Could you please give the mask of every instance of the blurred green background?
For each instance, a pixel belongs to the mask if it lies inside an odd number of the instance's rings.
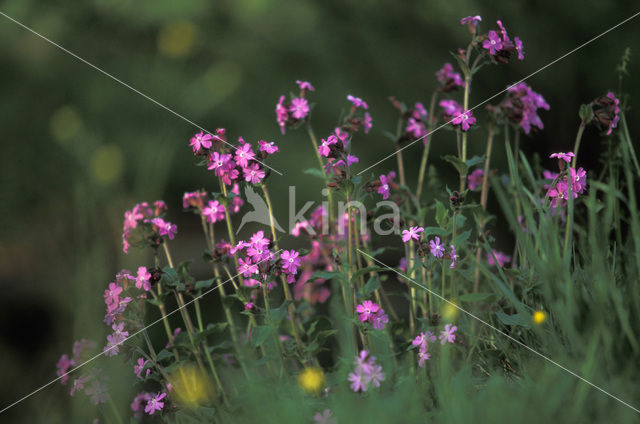
[[[464,15],[481,14],[485,30],[501,18],[511,35],[518,35],[525,43],[526,60],[499,67],[485,67],[473,82],[472,106],[638,11],[629,1],[451,1],[331,0],[314,1],[256,0],[211,1],[199,0],[99,0],[78,2],[13,0],[1,2],[0,10],[207,129],[226,127],[231,141],[242,134],[248,141],[276,140],[282,152],[270,164],[285,174],[269,179],[277,215],[286,223],[287,185],[297,185],[298,203],[319,198],[320,181],[302,171],[317,164],[305,132],[293,130],[281,137],[273,111],[279,95],[295,90],[295,79],[309,80],[315,85],[313,124],[320,137],[334,127],[349,93],[367,100],[375,125],[369,137],[357,136],[353,148],[362,169],[393,151],[383,131],[395,129],[396,113],[387,100],[391,94],[406,102],[427,101],[435,84],[434,74],[444,61],[454,62],[449,52],[468,43],[468,31],[458,23]],[[180,226],[174,250],[178,260],[197,258],[203,246],[197,220],[181,211],[182,192],[202,187],[213,188],[205,170],[194,166],[187,140],[197,129],[6,19],[0,16],[0,124],[2,129],[0,227],[0,397],[3,407],[55,377],[55,361],[70,350],[74,339],[85,337],[104,343],[102,291],[119,269],[136,267],[148,259],[135,252],[125,258],[120,249],[121,214],[138,201],[164,198],[169,206],[169,218]],[[636,51],[640,41],[639,22],[634,20],[528,80],[529,84],[546,98],[552,110],[541,114],[547,128],[520,143],[526,153],[570,150],[578,123],[577,107],[618,86],[614,68],[626,46]],[[54,384],[0,417],[17,422],[67,422],[70,412],[69,388]],[[588,132],[583,141],[582,166],[597,169],[600,140]],[[432,157],[437,166],[446,168],[438,157],[456,149],[450,132],[435,134]],[[422,145],[417,144],[404,155],[408,172],[415,179]],[[471,153],[480,153],[485,144],[480,130],[472,139]],[[640,84],[631,78],[624,89],[638,99]],[[633,134],[640,130],[633,108],[627,115]],[[375,169],[376,175],[396,167],[392,158]],[[503,169],[502,148],[496,148],[495,167]],[[640,75],[640,61],[633,61],[631,75]]]

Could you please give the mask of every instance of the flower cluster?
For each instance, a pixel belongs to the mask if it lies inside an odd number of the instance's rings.
[[[381,382],[385,380],[385,375],[380,365],[376,364],[374,356],[370,355],[367,350],[362,350],[359,355],[355,359],[355,368],[353,372],[349,374],[348,379],[350,382],[351,389],[355,392],[363,392],[367,391],[369,387],[380,387]]]
[[[482,48],[496,61],[502,63],[507,63],[513,54],[517,52],[518,59],[523,61],[524,57],[523,45],[519,37],[515,37],[513,41],[510,39],[505,28],[500,20],[496,21],[500,30],[490,30],[487,35],[481,36],[482,44]]]
[[[248,183],[253,184],[258,184],[263,181],[266,175],[263,163],[257,159],[257,155],[251,144],[245,141],[243,137],[239,137],[237,147],[229,145],[226,141],[223,129],[220,138],[233,149],[230,150],[221,145],[218,150],[206,152],[207,160],[207,169],[214,171],[215,175],[219,177],[224,184],[228,186],[235,186],[236,182],[242,179]],[[267,142],[261,139],[259,143],[262,160],[279,150],[272,142]]]
[[[436,74],[437,79],[440,84],[442,92],[447,92],[455,90],[460,87],[465,87],[465,82],[460,73],[454,72],[453,67],[450,63],[446,62],[443,66]]]
[[[153,415],[157,411],[162,411],[166,403],[162,400],[167,396],[166,392],[161,392],[155,393],[141,392],[136,396],[130,406],[136,418],[142,418],[142,410],[149,415]]]
[[[163,241],[163,237],[168,237],[171,241],[177,233],[177,226],[163,219],[162,215],[168,208],[163,200],[159,200],[150,205],[146,202],[138,203],[130,210],[125,212],[124,217],[122,238],[123,242],[123,252],[128,253],[130,246],[135,243],[146,244],[152,247],[158,247]]]
[[[428,350],[428,343],[435,342],[437,338],[430,330],[426,332],[422,332],[412,341],[412,345],[419,348],[418,355],[418,363],[419,367],[424,367],[424,362],[430,359],[430,354]]]
[[[493,250],[493,252],[487,254],[487,258],[489,265],[494,266],[497,264],[500,268],[504,267],[505,264],[510,262],[511,261],[511,257],[507,256],[507,255],[500,251]],[[494,258],[495,255],[495,260]]]
[[[288,102],[285,101],[286,98],[283,94],[276,105],[276,120],[283,135],[286,131],[286,127],[296,126],[305,120],[309,114],[310,108],[306,95],[311,91],[315,91],[314,87],[309,82],[297,80],[296,82],[300,90],[299,96],[293,98]]]
[[[70,392],[70,396],[74,397],[76,393],[83,392],[89,397],[91,402],[95,405],[108,402],[109,397],[107,390],[107,377],[100,368],[94,368],[86,370],[72,381]],[[63,354],[56,365],[58,375],[62,384],[66,384],[68,380],[68,373],[73,370],[73,367],[79,367],[85,365],[94,354],[97,346],[95,342],[86,339],[82,339],[74,343],[71,358],[67,354]]]
[[[620,112],[619,100],[611,90],[606,95],[600,97],[593,102],[596,107],[593,112],[597,122],[607,127],[606,135],[611,135],[612,131],[616,128],[620,118],[619,116]]]
[[[379,330],[384,329],[385,326],[389,321],[388,315],[385,312],[377,303],[368,300],[364,300],[362,304],[357,305],[356,311],[359,315],[359,319],[362,323],[367,322],[371,324],[373,328]]]
[[[488,105],[487,109],[495,113],[502,114],[509,122],[520,127],[527,134],[536,129],[542,130],[544,126],[542,121],[538,114],[539,109],[549,110],[550,106],[541,95],[533,90],[525,83],[522,82],[509,87],[505,99],[496,107]]]
[[[484,172],[483,170],[478,168],[468,175],[468,184],[469,190],[475,191],[481,187],[483,182]]]
[[[428,113],[421,102],[417,102],[409,112],[409,116],[407,120],[407,124],[405,130],[406,137],[410,140],[416,140],[425,137],[428,133],[427,129],[428,121],[427,123]],[[428,140],[424,140],[425,145]]]
[[[458,258],[454,244],[450,245],[450,252],[445,254],[445,247],[440,238],[436,235],[435,239],[430,240],[428,245],[425,241],[421,241],[422,235],[424,232],[424,228],[415,226],[408,229],[410,230],[403,230],[402,237],[402,241],[406,243],[410,240],[414,240],[419,242],[418,251],[423,257],[425,253],[428,250],[432,256],[438,259],[446,258],[451,259],[450,268],[454,268]]]
[[[392,180],[395,178],[396,174],[393,170],[386,175],[380,175],[379,180],[373,183],[373,189],[377,188],[377,193],[381,195],[384,201],[389,198],[391,188],[392,189],[397,189],[398,185]]]
[[[550,158],[558,158],[561,171],[554,179],[552,184],[548,186],[547,195],[551,200],[550,204],[553,209],[564,206],[571,195],[575,199],[586,190],[586,171],[582,168],[575,169],[574,167],[565,168],[564,162],[570,162],[572,157],[574,157],[573,153],[560,153],[551,154]]]

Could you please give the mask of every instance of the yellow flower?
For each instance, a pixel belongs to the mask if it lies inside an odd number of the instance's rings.
[[[209,404],[213,398],[213,389],[208,378],[193,365],[184,365],[176,370],[169,378],[172,388],[172,396],[179,404],[189,408],[195,408],[199,406]]]
[[[536,310],[533,315],[533,319],[534,323],[539,324],[541,324],[545,322],[547,318],[547,314],[546,312],[541,310]]]
[[[313,393],[317,393],[321,391],[324,387],[325,382],[325,378],[322,369],[314,367],[309,367],[304,369],[298,378],[298,383],[305,391]]]

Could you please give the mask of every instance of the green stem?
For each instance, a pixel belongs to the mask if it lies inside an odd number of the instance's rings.
[[[580,124],[579,127],[576,137],[573,150],[574,156],[572,162],[572,167],[575,168],[577,161],[578,153],[582,138],[583,133],[586,126],[584,119]]]
[[[307,132],[311,141],[322,173],[324,177],[326,187],[328,192],[329,214],[329,229],[331,233],[334,221],[334,210],[333,195],[330,188],[327,186],[329,182],[329,176],[326,171],[324,167],[323,159],[319,152],[318,147],[317,138],[308,120],[307,123]]]
[[[487,142],[486,154],[484,166],[482,187],[481,194],[481,202],[482,209],[486,211],[488,197],[489,187],[488,181],[492,148],[494,133],[494,128],[492,124],[490,124]],[[473,289],[473,293],[477,293],[479,285],[480,268],[476,265]],[[476,264],[480,264],[482,250],[480,246],[476,250]],[[484,228],[484,221],[480,227],[480,232],[483,232]]]
[[[463,102],[463,111],[465,114],[468,109],[469,94],[471,82],[471,77],[468,72],[465,72],[465,82]],[[462,148],[461,159],[463,163],[466,163],[467,151],[467,133],[466,131],[462,133]],[[461,175],[461,187],[460,192],[464,191],[466,183],[466,175]]]
[[[416,201],[419,203],[423,187],[425,172],[426,174],[426,167],[430,150],[431,138],[431,132],[433,131],[434,123],[435,123],[434,114],[435,105],[439,91],[435,89],[431,97],[429,109],[429,123],[428,127],[427,134],[424,141],[424,148],[418,176],[418,183],[416,191]]]

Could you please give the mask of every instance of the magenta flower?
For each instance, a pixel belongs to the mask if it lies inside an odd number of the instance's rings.
[[[243,260],[241,257],[239,260],[238,258],[238,271],[246,278],[250,277],[251,275],[256,274],[258,273],[258,269],[257,265],[253,264],[250,259]]]
[[[351,154],[347,155],[346,164],[349,168],[352,164],[360,162],[359,161],[359,158],[355,157],[357,156],[351,155],[349,155]]]
[[[285,135],[285,130],[287,122],[289,118],[287,107],[284,105],[285,97],[283,94],[279,99],[279,100],[276,106],[276,118],[277,122],[281,129],[281,133]]]
[[[516,124],[519,124],[525,133],[529,134],[532,128],[543,129],[544,126],[538,114],[539,109],[549,110],[550,106],[541,95],[533,90],[525,83],[519,83],[508,88],[508,96],[506,100],[501,103],[501,106],[510,120]]]
[[[301,264],[301,260],[299,257],[299,252],[292,250],[285,250],[281,253],[282,267],[283,271],[290,274],[297,274],[297,269]]]
[[[141,379],[143,378],[141,374],[144,369],[145,366],[149,361],[142,358],[139,358],[136,365],[134,365],[134,373],[137,377]],[[144,376],[148,376],[151,372],[150,369],[146,369],[146,375]]]
[[[444,255],[444,246],[441,242],[440,238],[436,235],[435,240],[430,240],[429,247],[431,253],[434,257],[438,258],[442,258]]]
[[[476,15],[474,16],[468,16],[461,19],[461,25],[465,25],[470,24],[477,26],[480,21],[481,23],[482,19],[480,15]]]
[[[376,303],[368,300],[366,300],[361,304],[357,305],[356,311],[359,315],[359,320],[362,322],[371,321],[375,314],[380,310],[380,306]]]
[[[148,415],[153,415],[155,411],[161,411],[164,406],[164,402],[161,401],[166,397],[166,393],[163,392],[149,398],[145,407],[145,413],[150,414]]]
[[[368,107],[367,103],[362,100],[361,98],[355,97],[351,95],[347,95],[347,100],[351,102],[355,108],[360,107],[366,110],[368,109]]]
[[[458,257],[456,253],[455,246],[453,245],[451,245],[451,251],[449,255],[450,260],[451,258],[450,269],[453,269],[455,266]]]
[[[475,169],[468,177],[468,183],[469,189],[473,191],[481,187],[482,186],[484,171],[481,169]]]
[[[427,131],[424,125],[421,120],[417,120],[410,116],[405,132],[413,137],[413,138],[418,139],[426,135]]]
[[[423,333],[421,332],[413,341],[412,339],[412,344],[414,347],[426,345],[428,340],[427,339],[425,333]]]
[[[566,153],[560,152],[558,153],[554,153],[550,155],[550,158],[557,158],[561,160],[563,160],[568,163],[571,162],[571,158],[575,157],[574,153],[570,152]]]
[[[430,359],[430,355],[428,351],[428,345],[424,344],[426,345],[421,346],[418,353],[418,364],[420,368],[424,367],[425,362]]]
[[[137,271],[136,283],[135,284],[137,289],[144,289],[144,291],[149,291],[151,287],[150,280],[152,275],[148,271],[146,267],[140,266]]]
[[[83,375],[79,377],[75,379],[74,379],[72,387],[70,391],[70,396],[73,397],[77,391],[81,391],[86,387],[83,385],[89,381],[89,377],[84,375]]]
[[[456,338],[455,331],[456,333],[457,327],[455,326],[450,325],[452,324],[446,324],[445,329],[441,331],[439,338],[440,340],[440,344],[443,345],[448,342],[449,343],[454,343]]]
[[[616,128],[619,121],[619,116],[620,110],[619,103],[619,99],[615,97],[614,92],[610,91],[606,94],[606,98],[608,98],[612,104],[609,107],[610,111],[613,112],[613,117],[609,123],[606,135],[611,135],[614,128]]]
[[[367,382],[367,377],[363,374],[361,370],[356,370],[356,372],[351,373],[347,376],[351,384],[350,385],[351,389],[355,392],[366,391],[368,387]]]
[[[258,142],[260,146],[259,150],[267,153],[268,154],[273,154],[279,151],[278,145],[277,147],[274,142],[267,142],[263,140],[259,140],[259,142]]]
[[[232,188],[230,192],[236,195],[233,197],[230,211],[233,213],[237,213],[243,205],[244,201],[240,195],[240,188],[238,183],[234,183]]]
[[[137,418],[141,418],[142,414],[142,406],[143,402],[147,402],[150,398],[150,394],[145,392],[142,392],[137,395],[136,396],[130,406],[132,411],[134,412],[134,416]]]
[[[261,169],[257,163],[252,163],[247,167],[243,169],[243,172],[245,181],[250,182],[253,184],[258,184],[265,176],[265,171]]]
[[[310,83],[306,81],[296,80],[296,82],[301,90],[306,91],[315,91],[315,90],[311,83]]]
[[[209,201],[206,207],[202,208],[202,215],[206,218],[207,222],[215,223],[224,219],[225,215],[225,209],[224,205],[220,204],[216,199],[215,201]]]
[[[385,313],[384,309],[380,308],[373,317],[371,321],[373,328],[377,330],[381,330],[385,328],[386,324],[389,322],[389,318],[387,314]]]
[[[177,233],[177,226],[169,222],[165,221],[161,218],[155,218],[150,221],[154,224],[157,233],[161,236],[167,236],[172,241]]]
[[[332,411],[329,409],[325,409],[322,413],[318,412],[314,415],[314,423],[317,424],[338,424],[336,423],[338,422],[333,419]]]
[[[573,168],[570,168],[570,175],[572,183],[572,192],[578,194],[582,194],[586,187],[586,172],[582,167],[577,170]]]
[[[409,228],[409,230],[403,230],[402,237],[402,241],[406,243],[407,242],[411,239],[413,239],[417,241],[421,238],[420,234],[424,232],[424,228],[422,227],[421,227],[414,226]]]
[[[482,43],[483,48],[489,50],[489,55],[496,55],[503,47],[502,41],[498,34],[494,30],[490,30],[487,37]]]
[[[377,193],[381,194],[384,200],[388,199],[390,192],[390,185],[392,181],[395,176],[395,172],[391,171],[388,175],[380,175],[379,179],[380,181],[380,185],[378,188]]]
[[[307,99],[300,97],[298,97],[291,100],[291,104],[289,108],[289,112],[291,112],[292,117],[299,120],[304,119],[308,114],[310,110]]]
[[[518,59],[520,60],[524,60],[524,55],[523,44],[519,37],[516,36],[514,39],[515,41],[515,47],[518,53]]]
[[[455,126],[460,125],[462,130],[467,132],[471,125],[476,125],[476,120],[473,116],[471,111],[468,110],[463,113],[460,113],[453,118],[451,122]]]
[[[338,138],[334,135],[330,135],[326,140],[324,139],[321,140],[321,144],[318,148],[318,151],[321,156],[328,157],[331,152],[330,146],[334,144],[337,144],[338,140]]]
[[[366,134],[370,133],[369,132],[372,127],[372,119],[371,115],[367,112],[365,112],[364,117],[363,128],[364,126],[364,133]]]
[[[56,373],[61,378],[60,380],[62,384],[65,384],[68,379],[67,371],[70,367],[75,366],[75,362],[71,359],[69,357],[67,354],[63,354],[60,358],[56,365],[57,370]]]
[[[190,140],[190,146],[192,147],[194,154],[198,154],[201,148],[208,149],[212,148],[212,141],[211,141],[214,137],[210,134],[204,134],[201,130],[201,132],[194,135]]]
[[[256,154],[253,152],[249,143],[242,143],[235,151],[235,161],[238,166],[245,168],[248,164],[250,160],[254,160]]]
[[[380,387],[381,383],[381,382],[385,380],[385,375],[382,371],[382,367],[380,365],[374,364],[371,367],[368,377],[369,383],[374,387]]]
[[[234,167],[235,163],[231,160],[233,155],[227,154],[222,154],[218,152],[213,152],[209,157],[208,170],[214,170],[215,176],[221,176],[225,174],[229,169]]]
[[[502,268],[505,264],[510,262],[511,258],[503,253],[504,252],[494,250],[492,256],[492,254],[488,254],[488,263],[493,266],[496,264],[496,260],[497,260],[498,266]],[[494,257],[495,255],[495,259],[494,261]]]
[[[107,290],[105,290],[104,299],[105,297],[105,303],[109,306],[113,305],[117,305],[119,301],[119,294],[122,293],[123,289],[122,287],[112,282],[109,285]]]
[[[448,99],[447,99],[439,101],[439,105],[444,109],[444,113],[446,117],[451,117],[456,116],[462,112],[462,108],[456,101]]]
[[[462,77],[459,73],[454,72],[453,66],[447,62],[443,66],[436,74],[437,79],[443,88],[444,91],[447,92],[457,89],[459,87],[464,87],[465,83]],[[424,118],[426,118],[426,114],[425,112]]]

